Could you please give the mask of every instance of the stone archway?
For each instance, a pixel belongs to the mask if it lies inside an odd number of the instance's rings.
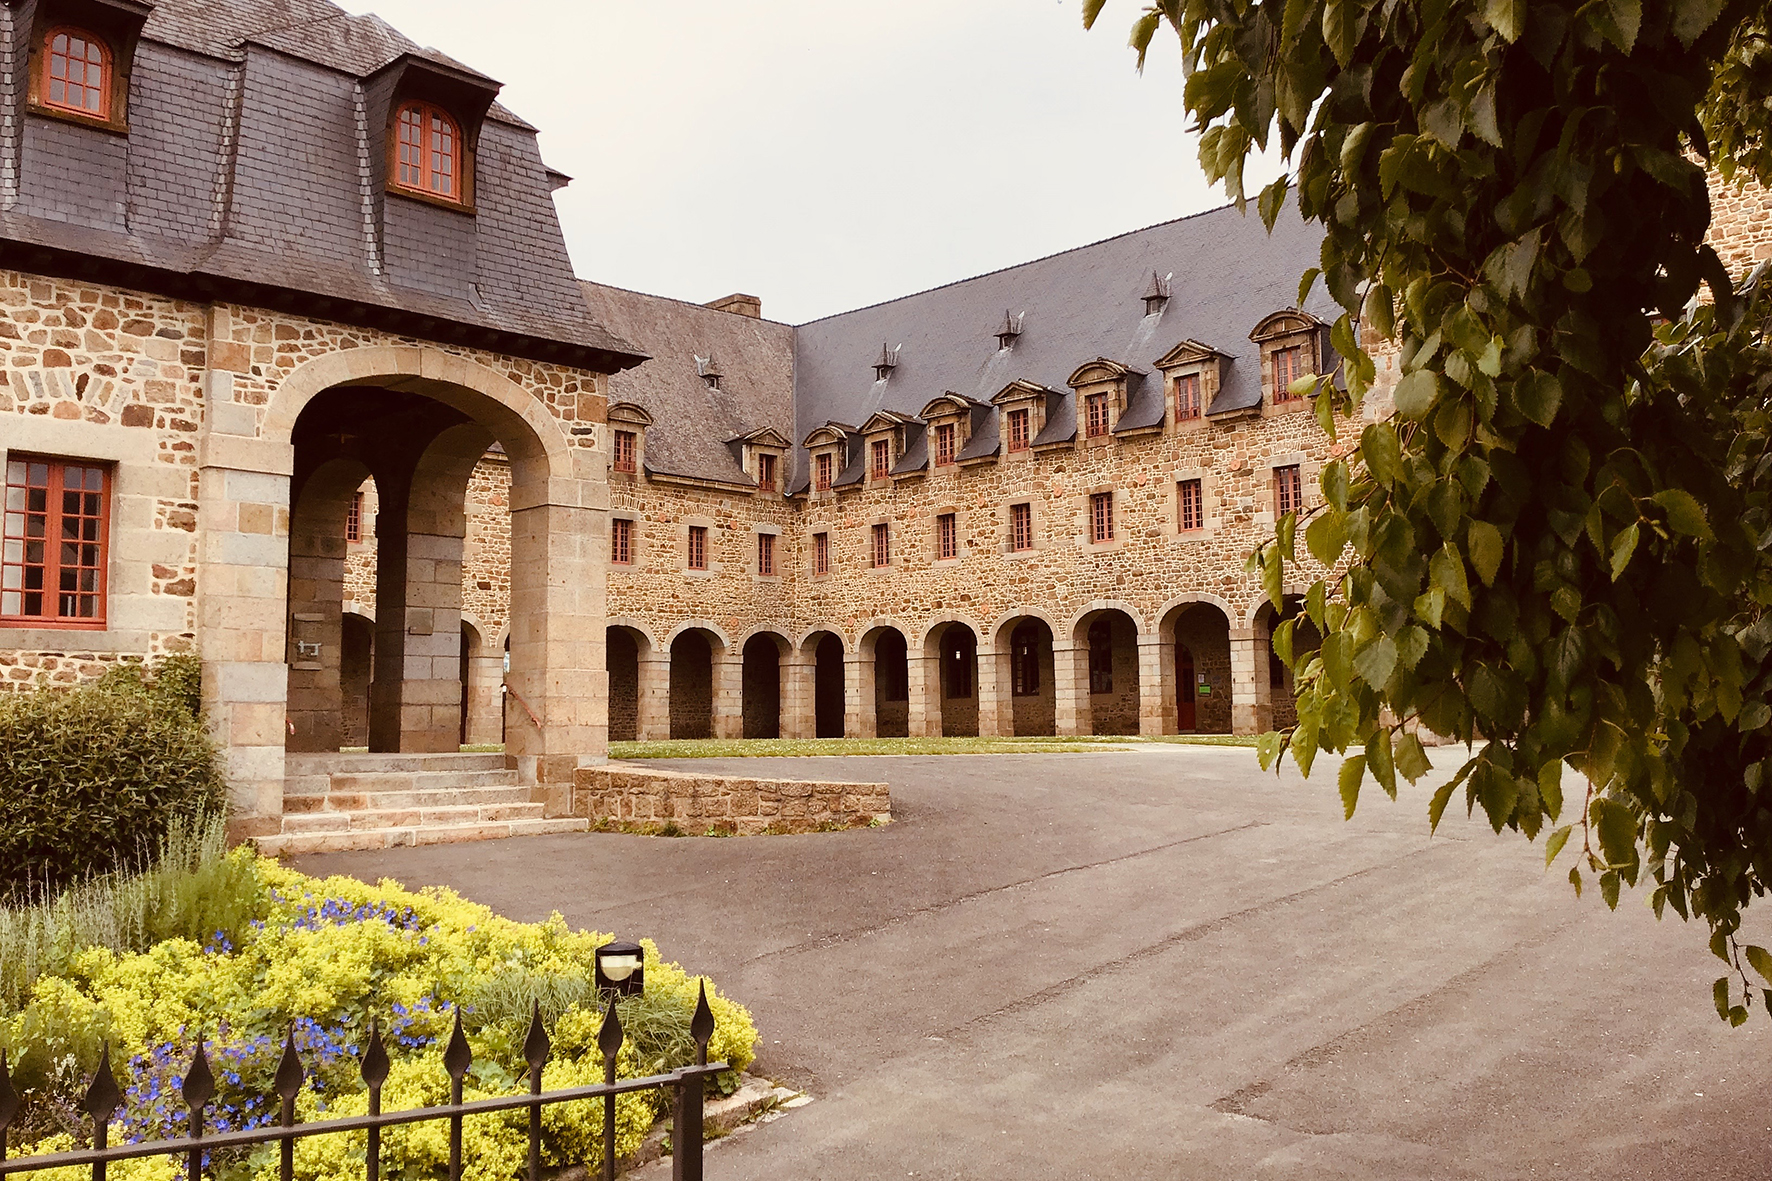
[[[782,737],[784,678],[788,667],[786,657],[792,648],[786,638],[772,632],[759,632],[747,638],[741,650],[741,713],[744,738],[770,739]]]

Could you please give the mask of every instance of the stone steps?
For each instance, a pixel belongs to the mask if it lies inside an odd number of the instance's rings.
[[[351,753],[290,755],[286,761],[284,812],[280,832],[256,840],[260,851],[270,856],[434,844],[586,830],[590,823],[582,818],[550,819],[500,755],[456,754],[404,755]]]

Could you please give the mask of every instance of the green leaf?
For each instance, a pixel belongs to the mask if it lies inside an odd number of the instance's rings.
[[[1389,727],[1380,726],[1365,745],[1366,763],[1375,780],[1393,801],[1397,798],[1396,771],[1393,759],[1392,734]]]
[[[1323,11],[1322,30],[1324,40],[1339,65],[1346,69],[1352,59],[1358,38],[1360,12],[1356,0],[1326,0]]]
[[[1769,983],[1772,983],[1772,956],[1762,947],[1751,945],[1745,948],[1745,957],[1756,972]]]
[[[1642,7],[1641,0],[1607,0],[1607,7],[1619,36],[1618,45],[1626,54],[1632,50],[1638,37],[1642,21]]]
[[[1300,283],[1298,295],[1298,306],[1303,307],[1308,301],[1310,293],[1321,273],[1320,268],[1312,267],[1305,271]]]
[[[1545,864],[1547,868],[1552,864],[1565,846],[1572,832],[1572,825],[1565,825],[1554,831],[1547,839],[1545,857]]]
[[[1366,769],[1366,757],[1362,755],[1349,757],[1344,760],[1338,778],[1340,795],[1344,810],[1344,819],[1351,819],[1355,812],[1362,780]]]
[[[1723,0],[1682,0],[1673,9],[1672,30],[1681,43],[1689,48],[1715,21],[1724,8]]]
[[[1377,482],[1386,487],[1392,486],[1399,477],[1401,469],[1400,443],[1395,429],[1387,422],[1370,423],[1363,431],[1360,444],[1360,453],[1368,471]]]
[[[1554,820],[1560,816],[1564,800],[1561,783],[1563,759],[1552,759],[1540,767],[1538,774],[1538,786],[1539,794],[1548,815]]]
[[[1107,0],[1084,0],[1083,9],[1083,23],[1086,30],[1091,29],[1095,21],[1104,7]]]
[[[1444,589],[1434,587],[1416,599],[1413,605],[1414,614],[1426,622],[1430,627],[1437,629],[1441,628],[1445,596]]]
[[[1516,405],[1524,416],[1539,425],[1548,427],[1554,422],[1563,396],[1560,381],[1555,375],[1535,370],[1524,375],[1513,385],[1513,394]]]
[[[1485,0],[1483,7],[1483,17],[1487,24],[1509,43],[1517,41],[1525,27],[1527,16],[1526,0]]]
[[[1363,681],[1375,689],[1382,689],[1396,666],[1398,654],[1396,644],[1390,637],[1381,635],[1363,647],[1354,657],[1353,668]]]
[[[1398,414],[1410,421],[1425,421],[1433,409],[1439,395],[1438,375],[1431,369],[1421,368],[1407,374],[1399,381],[1394,393],[1394,400]]]
[[[1288,44],[1296,42],[1310,23],[1317,7],[1316,0],[1286,0],[1282,22],[1281,40]],[[1300,307],[1304,303],[1301,296]]]
[[[1578,900],[1582,891],[1582,878],[1578,868],[1572,867],[1569,873],[1569,880],[1575,890]]]
[[[1395,296],[1391,288],[1386,284],[1376,284],[1368,291],[1365,303],[1365,315],[1368,322],[1378,334],[1388,340],[1393,336],[1394,328]]]
[[[1467,527],[1466,542],[1472,566],[1485,586],[1493,585],[1501,564],[1503,553],[1503,540],[1499,529],[1491,523],[1473,519]]]
[[[1137,68],[1142,71],[1148,51],[1149,45],[1161,22],[1161,11],[1151,10],[1142,15],[1134,24],[1128,45],[1137,51]]]
[[[1635,814],[1627,807],[1605,797],[1599,797],[1594,800],[1590,813],[1607,865],[1615,867],[1635,865],[1638,859],[1636,842],[1638,825]]]
[[[1469,610],[1472,604],[1471,595],[1462,557],[1452,542],[1446,542],[1430,561],[1430,585],[1444,591],[1447,596]]]
[[[1725,976],[1719,978],[1713,982],[1713,1000],[1720,1018],[1727,1020],[1729,1014],[1730,1002],[1729,978]]]
[[[1634,522],[1614,536],[1611,549],[1610,564],[1611,581],[1617,581],[1628,566],[1637,544],[1639,536],[1639,525]]]
[[[1429,645],[1429,637],[1427,632],[1419,626],[1409,625],[1400,630],[1395,637],[1398,661],[1405,669],[1414,670],[1425,655]]]
[[[1396,743],[1394,760],[1396,771],[1411,783],[1417,782],[1422,776],[1432,769],[1432,765],[1418,736],[1413,732],[1405,732]]]
[[[1602,897],[1609,909],[1616,910],[1619,898],[1620,884],[1620,877],[1617,870],[1609,870],[1601,874],[1600,882]]]
[[[1340,512],[1330,511],[1317,515],[1306,528],[1306,540],[1309,551],[1323,566],[1332,567],[1339,560],[1347,544],[1345,519]]]
[[[1683,489],[1669,488],[1655,494],[1652,500],[1666,511],[1669,526],[1680,533],[1706,540],[1713,540],[1714,536],[1708,524],[1705,514],[1695,498]]]
[[[1349,477],[1348,465],[1345,460],[1338,459],[1324,465],[1320,477],[1320,482],[1326,501],[1338,511],[1344,512],[1348,509]]]
[[[1431,799],[1429,808],[1430,832],[1437,831],[1437,827],[1454,792],[1459,784],[1461,777],[1454,777],[1435,791]]]
[[[1259,765],[1264,771],[1272,769],[1283,748],[1283,737],[1279,732],[1270,731],[1258,736],[1257,747]]]

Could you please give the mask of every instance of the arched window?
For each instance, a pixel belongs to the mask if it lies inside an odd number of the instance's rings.
[[[395,185],[400,188],[452,201],[461,201],[461,177],[462,145],[460,131],[455,121],[438,107],[422,102],[408,102],[398,111]]]
[[[110,116],[112,60],[110,49],[102,40],[87,31],[71,27],[59,27],[50,30],[45,40],[39,95],[44,106],[104,120]]]

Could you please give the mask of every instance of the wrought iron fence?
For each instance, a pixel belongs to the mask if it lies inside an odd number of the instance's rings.
[[[201,1180],[207,1157],[216,1150],[279,1143],[281,1181],[293,1181],[295,1141],[320,1135],[367,1131],[366,1181],[379,1180],[381,1132],[386,1127],[445,1120],[449,1122],[448,1181],[460,1181],[462,1174],[462,1130],[464,1117],[528,1108],[528,1181],[541,1181],[542,1109],[552,1105],[599,1100],[603,1101],[602,1178],[615,1178],[616,1097],[623,1094],[665,1087],[675,1093],[672,1132],[673,1181],[702,1181],[704,1080],[730,1068],[726,1062],[707,1062],[707,1047],[715,1026],[703,984],[690,1027],[696,1048],[696,1063],[664,1074],[616,1081],[616,1060],[625,1035],[612,998],[596,1038],[604,1059],[604,1083],[543,1092],[541,1075],[552,1048],[537,1004],[523,1048],[530,1093],[463,1101],[463,1084],[473,1060],[457,1008],[453,1030],[442,1059],[452,1084],[449,1104],[383,1113],[380,1094],[391,1064],[378,1029],[373,1027],[359,1069],[369,1095],[367,1115],[296,1123],[296,1100],[306,1076],[291,1028],[272,1085],[281,1102],[278,1125],[205,1134],[205,1112],[215,1095],[215,1079],[200,1038],[180,1091],[188,1110],[188,1133],[184,1138],[108,1145],[108,1129],[124,1098],[111,1070],[108,1047],[104,1050],[83,1103],[93,1122],[91,1148],[27,1157],[7,1157],[7,1133],[21,1106],[0,1050],[0,1176],[71,1166],[91,1168],[92,1181],[104,1181],[108,1162],[143,1157],[184,1157],[186,1181]]]

